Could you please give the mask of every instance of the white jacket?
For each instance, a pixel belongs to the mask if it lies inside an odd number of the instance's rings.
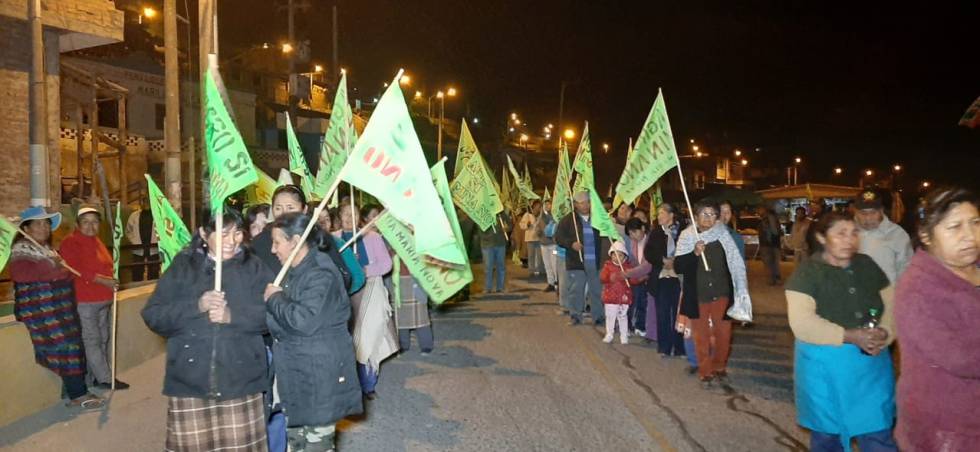
[[[860,230],[860,252],[871,257],[886,274],[890,282],[894,284],[900,274],[905,270],[913,253],[910,237],[900,226],[889,220],[887,216],[883,216],[883,220],[875,230]]]

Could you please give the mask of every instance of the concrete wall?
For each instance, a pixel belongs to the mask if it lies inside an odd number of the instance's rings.
[[[23,324],[9,316],[0,319],[0,382],[0,398],[3,402],[0,411],[0,428],[24,417],[31,415],[60,402],[61,379],[48,370],[35,363],[32,346],[28,332]],[[119,311],[118,320],[117,373],[136,366],[165,351],[165,341],[147,328],[139,314],[156,285],[149,285],[121,291],[118,300]]]

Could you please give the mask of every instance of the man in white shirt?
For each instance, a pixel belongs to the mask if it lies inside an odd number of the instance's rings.
[[[901,227],[891,221],[884,213],[883,203],[879,195],[874,190],[865,190],[859,194],[854,204],[856,210],[855,221],[859,227],[860,241],[859,252],[870,256],[884,272],[889,280],[893,284],[905,269],[913,253],[910,237]]]
[[[529,273],[534,276],[540,276],[544,269],[541,255],[540,240],[537,229],[535,228],[538,218],[541,214],[542,204],[540,200],[534,200],[529,211],[524,214],[520,221],[520,228],[524,230],[524,237],[527,248],[528,265]]]

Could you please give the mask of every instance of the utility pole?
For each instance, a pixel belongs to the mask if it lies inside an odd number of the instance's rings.
[[[199,91],[200,141],[202,149],[206,149],[205,130],[205,94],[206,72],[209,67],[209,54],[217,54],[217,19],[216,0],[199,0],[198,6],[199,54],[199,62],[198,71],[200,75],[199,84]],[[207,205],[208,201],[207,190],[208,185],[204,177],[206,170],[202,172],[201,197],[201,206]],[[196,221],[196,213],[192,213],[192,219]]]
[[[331,77],[332,77],[339,82],[340,78],[338,40],[339,35],[338,24],[338,9],[336,3],[332,6],[332,35],[333,39],[332,46],[332,68]]]
[[[179,86],[179,71],[177,41],[177,21],[176,0],[164,0],[165,85],[165,126],[164,141],[166,152],[165,177],[165,189],[170,202],[177,212],[182,212],[181,161],[181,150]]]
[[[287,54],[288,64],[288,121],[294,121],[297,116],[298,99],[295,92],[298,87],[298,80],[295,75],[295,55],[298,50],[298,47],[295,41],[294,24],[294,13],[295,11],[294,0],[288,0],[287,9],[288,7],[288,43],[292,46],[292,50]]]
[[[30,134],[29,150],[30,168],[30,205],[47,207],[51,204],[50,200],[48,182],[48,156],[47,147],[48,137],[47,118],[46,79],[44,62],[45,54],[43,35],[43,25],[41,17],[41,0],[30,0],[29,12],[31,27],[32,51],[32,63],[30,75],[30,110],[29,114]],[[93,159],[96,158],[93,150]]]

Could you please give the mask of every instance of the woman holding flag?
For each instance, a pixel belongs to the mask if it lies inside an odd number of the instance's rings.
[[[356,206],[341,205],[340,211],[341,221],[341,229],[333,234],[345,242],[355,240],[349,247],[354,249],[354,253],[366,277],[365,287],[352,295],[351,300],[355,319],[353,333],[360,380],[363,393],[371,401],[377,396],[375,390],[379,377],[379,368],[382,361],[398,351],[398,344],[392,317],[392,310],[382,278],[392,270],[392,261],[382,237],[372,229],[356,232],[355,227],[359,220],[359,213]]]
[[[14,286],[14,315],[18,321],[23,322],[29,333],[33,344],[36,362],[52,371],[62,379],[64,389],[69,399],[68,406],[86,409],[97,409],[104,406],[104,400],[90,393],[85,382],[86,366],[80,324],[74,302],[72,275],[58,256],[50,247],[51,231],[59,226],[61,221],[60,213],[49,214],[41,207],[30,207],[21,213],[17,236],[11,250],[9,270]]]
[[[363,408],[355,365],[354,345],[348,329],[351,307],[340,272],[331,258],[318,250],[324,242],[333,238],[316,228],[302,241],[302,235],[311,218],[308,214],[289,213],[277,217],[272,226],[272,251],[282,264],[295,249],[299,248],[282,286],[268,285],[265,292],[270,331],[274,339],[273,350],[277,394],[281,401],[286,418],[288,443],[291,450],[314,451],[334,450],[335,423],[349,415],[361,413]]]
[[[223,215],[223,229],[219,233],[209,211],[203,215],[205,220],[190,245],[178,254],[160,280],[141,314],[148,328],[167,339],[167,357],[163,393],[168,397],[166,450],[268,450],[263,394],[268,388],[268,366],[263,335],[267,332],[266,307],[261,295],[274,275],[244,246],[245,232],[244,218],[237,211],[227,208]],[[221,259],[221,292],[215,291],[216,263]],[[221,233],[221,248],[216,246]]]
[[[59,252],[66,263],[80,272],[80,276],[75,276],[73,280],[88,369],[92,375],[96,387],[107,390],[112,387],[109,346],[110,333],[109,316],[113,298],[113,291],[118,288],[118,283],[113,277],[113,260],[108,250],[98,237],[101,216],[98,209],[91,207],[81,207],[76,214],[76,229],[60,243]],[[129,385],[116,379],[115,390],[129,389]]]

